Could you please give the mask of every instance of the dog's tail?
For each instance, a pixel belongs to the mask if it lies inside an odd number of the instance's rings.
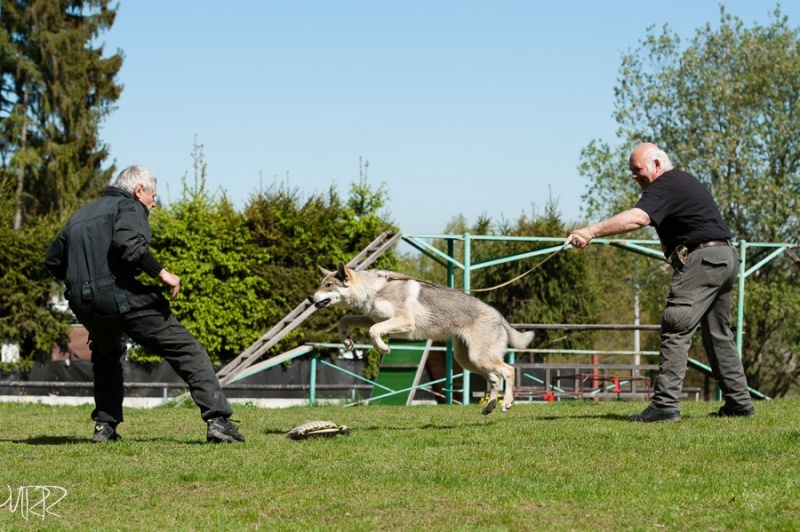
[[[535,331],[521,332],[515,329],[504,319],[503,321],[503,325],[509,337],[509,343],[513,348],[522,349],[528,347],[533,340],[535,335]]]

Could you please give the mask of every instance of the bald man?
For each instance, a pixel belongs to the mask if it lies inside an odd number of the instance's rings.
[[[571,232],[564,244],[586,249],[592,239],[629,232],[650,225],[656,229],[665,255],[674,269],[670,290],[662,317],[659,373],[651,403],[643,412],[628,417],[631,421],[654,422],[677,422],[681,420],[679,400],[688,360],[688,352],[694,332],[700,327],[704,347],[714,375],[725,401],[722,407],[709,415],[715,417],[741,416],[748,417],[755,415],[740,357],[731,328],[731,295],[738,273],[739,258],[736,250],[731,244],[732,233],[722,218],[719,208],[706,188],[693,175],[676,169],[667,154],[653,143],[644,143],[635,147],[629,158],[630,175],[644,192],[634,207],[605,220]]]

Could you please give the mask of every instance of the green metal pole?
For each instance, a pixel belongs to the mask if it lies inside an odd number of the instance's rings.
[[[315,350],[312,354],[310,361],[310,391],[309,400],[310,406],[315,406],[316,400],[316,374],[318,358],[318,351]]]
[[[738,284],[737,313],[736,342],[737,348],[739,352],[740,358],[742,357],[743,341],[744,304],[745,292],[746,253],[746,241],[739,241],[740,252],[740,262]]]
[[[445,358],[446,367],[445,368],[445,401],[447,405],[453,405],[453,352],[452,341],[449,339],[446,345]],[[454,266],[452,260],[447,262],[447,284],[450,288],[454,288]],[[448,257],[454,258],[454,243],[453,239],[447,239],[447,247]]]
[[[469,233],[464,233],[464,289],[465,293],[469,294],[471,289],[471,237]],[[469,405],[470,391],[470,372],[463,368],[462,387],[462,405]]]
[[[742,357],[743,341],[744,305],[746,274],[746,240],[739,240],[739,250],[740,260],[738,280],[737,314],[736,337],[736,345],[740,358]],[[716,400],[722,400],[723,395],[721,390],[717,384],[715,395]]]

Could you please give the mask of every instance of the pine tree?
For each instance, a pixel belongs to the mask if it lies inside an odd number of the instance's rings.
[[[103,46],[96,43],[99,34],[113,25],[117,8],[109,8],[109,0],[0,0],[0,166],[0,193],[13,197],[15,229],[19,229],[28,217],[48,213],[64,214],[73,210],[88,199],[94,198],[111,179],[114,168],[102,168],[109,151],[99,138],[100,121],[110,113],[123,88],[114,81],[123,61],[121,52],[103,58]]]

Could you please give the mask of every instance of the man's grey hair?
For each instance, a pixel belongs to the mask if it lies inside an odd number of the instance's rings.
[[[130,193],[133,193],[135,189],[139,184],[143,185],[146,191],[150,193],[155,191],[157,183],[157,177],[147,168],[140,165],[133,165],[123,170],[119,173],[113,186],[117,187]]]
[[[668,171],[674,169],[674,164],[666,153],[666,152],[656,146],[653,146],[646,151],[644,155],[645,161],[649,168],[653,167],[655,160],[659,160],[664,171]]]

